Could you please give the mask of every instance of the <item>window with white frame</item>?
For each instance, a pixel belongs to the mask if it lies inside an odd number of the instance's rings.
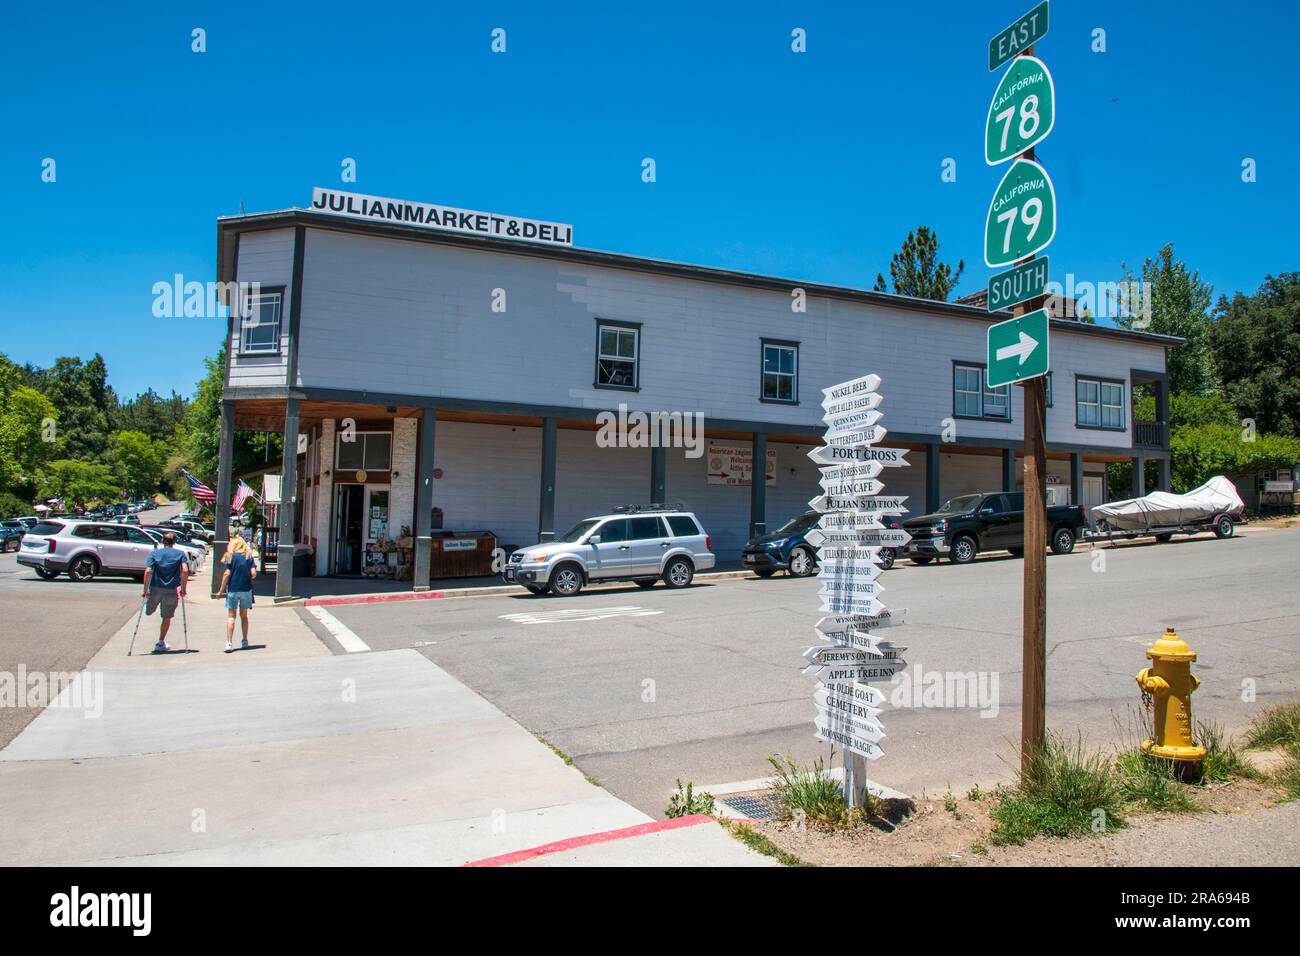
[[[240,321],[240,351],[244,353],[256,353],[261,352],[278,353],[280,348],[282,292],[262,292],[246,297],[245,312]]]
[[[983,418],[1001,420],[1010,420],[1009,386],[1005,385],[994,387],[987,386],[985,371],[982,365],[970,364],[954,364],[953,407],[955,416],[966,418]]]
[[[597,361],[595,386],[600,387],[638,389],[639,327],[609,324],[598,324]]]
[[[798,345],[793,343],[762,341],[762,378],[761,397],[764,401],[797,403]]]
[[[1079,427],[1124,430],[1124,388],[1122,383],[1094,379],[1078,378],[1076,382],[1076,423]]]
[[[349,433],[342,432],[338,434],[336,441],[335,470],[340,471],[388,471],[391,466],[391,451],[392,439],[391,432],[383,431],[364,432],[358,431],[351,434],[352,441],[347,440]]]
[[[1010,404],[1009,385],[1002,385],[990,388],[985,380],[983,392],[983,399],[984,405],[983,416],[989,419],[1010,420]]]

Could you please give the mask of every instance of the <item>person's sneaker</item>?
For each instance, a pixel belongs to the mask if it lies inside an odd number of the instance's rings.
[[[161,639],[154,645],[154,653],[161,653],[170,651],[173,648]]]
[[[234,646],[231,641],[227,641],[224,648],[226,652],[231,652],[234,650]]]
[[[248,649],[249,643],[247,638],[243,638],[241,642],[241,649]]]

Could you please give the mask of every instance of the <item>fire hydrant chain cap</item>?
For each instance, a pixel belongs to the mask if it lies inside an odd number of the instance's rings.
[[[1147,657],[1152,660],[1183,661],[1196,661],[1197,653],[1191,649],[1177,634],[1173,628],[1167,628],[1162,638],[1158,640],[1145,652]]]

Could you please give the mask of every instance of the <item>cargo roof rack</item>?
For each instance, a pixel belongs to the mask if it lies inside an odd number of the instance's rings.
[[[681,502],[673,503],[632,504],[612,507],[611,513],[622,514],[652,512],[685,511],[685,507]]]

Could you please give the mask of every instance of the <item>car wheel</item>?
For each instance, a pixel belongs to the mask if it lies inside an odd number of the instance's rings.
[[[95,559],[87,555],[83,555],[73,560],[69,567],[68,572],[70,579],[77,582],[87,582],[92,580],[99,571],[99,567]]]
[[[910,559],[914,565],[928,565],[934,559],[930,556],[911,556]]]
[[[892,568],[896,559],[896,551],[892,548],[882,548],[879,554],[878,564],[882,570],[888,570]]]
[[[690,585],[693,579],[694,569],[692,563],[684,557],[676,557],[670,560],[663,574],[663,580],[668,587],[676,589],[684,588]]]
[[[579,593],[583,587],[582,570],[575,564],[564,564],[554,570],[549,581],[549,588],[552,593],[564,597],[573,596]]]
[[[34,569],[39,578],[46,580],[52,580],[58,576],[59,572],[42,567],[35,567]]]
[[[954,540],[951,547],[950,558],[953,563],[960,564],[970,563],[975,559],[977,552],[977,545],[973,538],[967,535],[961,535]]]
[[[775,574],[775,570],[755,570],[754,573],[759,577],[764,579],[771,578]]]
[[[1227,516],[1222,516],[1216,523],[1214,531],[1217,538],[1229,538],[1233,536],[1234,532],[1234,525],[1231,518]]]
[[[1056,554],[1069,554],[1074,550],[1075,544],[1075,534],[1073,530],[1067,527],[1061,527],[1053,535],[1051,543],[1051,549]]]
[[[814,573],[816,569],[816,563],[812,553],[807,547],[799,546],[792,550],[789,561],[789,575],[797,577],[805,577]]]

